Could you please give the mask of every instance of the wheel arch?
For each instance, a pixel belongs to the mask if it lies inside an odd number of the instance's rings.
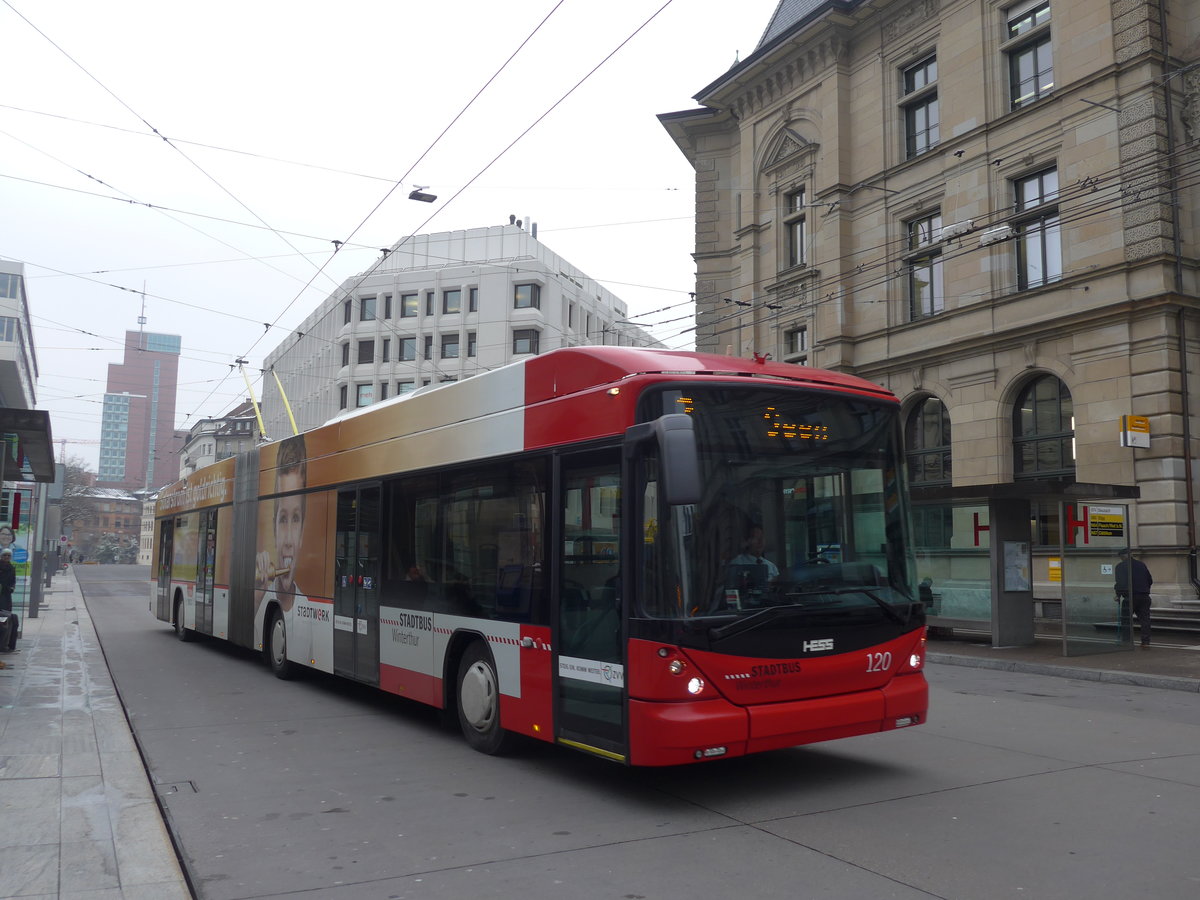
[[[481,632],[468,629],[461,629],[454,632],[448,643],[442,666],[443,708],[446,713],[455,713],[457,709],[458,672],[460,663],[468,647],[477,642],[481,644],[491,659],[495,668],[495,659],[487,639]]]
[[[283,616],[283,610],[277,599],[272,599],[264,603],[260,614],[261,618],[258,624],[261,637],[260,648],[264,654],[269,654],[270,650],[269,645],[270,638],[269,631],[269,626],[276,614]]]

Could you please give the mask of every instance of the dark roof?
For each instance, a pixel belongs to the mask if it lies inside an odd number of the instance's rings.
[[[1033,501],[1084,500],[1111,500],[1138,499],[1140,495],[1140,486],[1077,482],[1070,479],[1042,479],[1000,483],[951,486],[911,486],[910,493],[915,503],[934,502],[1003,500],[1026,499]]]
[[[745,59],[739,60],[725,73],[693,97],[700,101],[736,74],[753,66],[760,54],[767,52],[773,45],[780,43],[788,33],[815,20],[831,9],[850,11],[859,6],[865,0],[780,0],[755,50]]]
[[[828,4],[832,0],[780,0],[778,5],[765,31],[756,48],[760,49],[783,34],[822,6]]]
[[[17,446],[24,459],[13,459],[11,449],[6,453],[2,479],[6,481],[31,481],[49,483],[55,481],[55,470],[49,413],[43,410],[12,408],[0,408],[0,435],[15,434],[18,440]]]

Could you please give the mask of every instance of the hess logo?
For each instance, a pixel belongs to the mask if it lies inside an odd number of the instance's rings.
[[[808,640],[804,641],[803,648],[804,652],[810,652],[831,651],[834,647],[834,643],[833,639],[818,639],[814,640]]]

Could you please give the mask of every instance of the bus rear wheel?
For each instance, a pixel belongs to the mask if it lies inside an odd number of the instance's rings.
[[[177,639],[182,642],[188,642],[192,641],[194,636],[193,632],[185,627],[184,620],[184,611],[183,598],[177,595],[174,605],[174,628]]]
[[[295,673],[295,665],[287,657],[287,644],[286,627],[283,616],[279,610],[275,609],[272,613],[268,624],[266,646],[266,653],[268,662],[274,675],[278,678],[286,680],[292,678]]]
[[[457,711],[460,728],[468,744],[474,749],[490,755],[500,755],[510,747],[512,735],[501,727],[498,679],[495,666],[485,644],[477,640],[467,648],[459,664],[457,682]]]

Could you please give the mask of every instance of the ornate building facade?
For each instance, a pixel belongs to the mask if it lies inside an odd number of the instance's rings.
[[[902,399],[913,493],[932,488],[1081,482],[1138,489],[1128,511],[1127,536],[1155,573],[1155,605],[1186,605],[1197,600],[1198,381],[1200,338],[1197,272],[1197,193],[1200,188],[1200,4],[1186,0],[782,0],[754,53],[695,95],[701,108],[659,116],[696,171],[697,347],[744,356],[753,352],[863,376],[888,387]],[[1055,547],[1088,538],[1054,509],[1035,507],[1031,531],[1035,596],[1055,597]],[[918,540],[962,547],[969,536],[963,508],[918,514]],[[1121,424],[1128,415],[1149,420],[1149,446],[1122,446]],[[1108,563],[1096,559],[1095,582],[1103,585]],[[954,578],[947,564],[935,577]]]

